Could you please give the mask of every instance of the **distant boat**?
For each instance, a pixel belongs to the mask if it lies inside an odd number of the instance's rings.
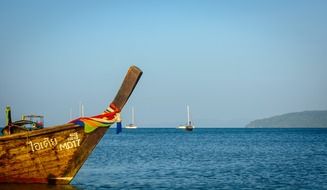
[[[134,65],[128,71],[124,80],[115,98],[103,113],[90,117],[80,117],[62,125],[44,128],[38,127],[30,130],[23,127],[26,124],[34,124],[41,125],[41,123],[36,123],[26,119],[15,122],[11,121],[11,112],[8,106],[6,110],[6,126],[2,131],[4,136],[0,136],[0,183],[36,183],[59,184],[69,184],[82,166],[98,143],[104,135],[112,123],[120,122],[120,113],[133,91],[143,72]]]
[[[188,131],[192,131],[194,127],[192,124],[191,120],[190,119],[190,110],[188,104],[187,107],[187,123],[184,125],[180,125],[176,128],[180,129],[184,129]]]
[[[135,120],[134,111],[134,107],[132,107],[132,122],[129,124],[125,126],[125,128],[130,129],[136,129],[137,127],[137,125],[135,125]]]

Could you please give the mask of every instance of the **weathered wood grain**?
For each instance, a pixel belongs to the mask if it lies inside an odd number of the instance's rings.
[[[90,133],[85,133],[84,128],[74,124],[69,123],[67,124],[30,131],[16,131],[16,133],[0,137],[0,183],[37,183],[60,184],[69,184],[76,174],[108,129],[107,127],[99,127],[94,131]],[[128,100],[142,74],[141,70],[135,66],[129,68],[126,76],[112,104],[121,111]]]
[[[5,136],[0,138],[0,183],[6,182],[9,183],[13,182],[32,183],[68,184],[76,174],[89,155],[106,132],[107,128],[98,128],[93,133],[85,134],[83,127],[80,127],[72,125],[64,125],[45,129],[45,131],[30,131],[23,133],[13,135],[15,138],[11,136]]]

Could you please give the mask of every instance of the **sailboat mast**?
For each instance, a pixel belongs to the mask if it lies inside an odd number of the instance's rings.
[[[70,122],[72,119],[72,108],[70,108]]]
[[[81,104],[81,117],[84,117],[84,106],[85,105]]]
[[[187,124],[190,125],[190,115],[189,111],[190,113],[189,106],[188,104],[187,107],[187,115],[188,121],[187,119]]]
[[[132,107],[132,124],[134,124],[135,123],[134,118],[134,107]]]

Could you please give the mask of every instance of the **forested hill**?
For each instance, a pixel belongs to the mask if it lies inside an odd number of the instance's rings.
[[[327,128],[327,111],[302,111],[304,112],[289,113],[268,118],[261,119],[255,120],[246,125],[247,128]]]

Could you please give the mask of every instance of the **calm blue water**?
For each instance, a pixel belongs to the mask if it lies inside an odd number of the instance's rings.
[[[327,189],[327,129],[232,129],[205,129],[197,128],[192,132],[175,129],[149,129],[123,130],[122,134],[116,135],[114,129],[110,130],[104,137],[76,176],[71,185],[65,186],[0,184],[0,189],[9,190],[20,189],[33,190],[61,190],[126,189],[227,189],[314,189]]]
[[[192,133],[175,129],[148,129],[124,130],[122,134],[116,135],[113,129],[107,133],[72,182],[73,187],[80,189],[297,189],[327,189],[327,129],[204,129],[196,128]]]

